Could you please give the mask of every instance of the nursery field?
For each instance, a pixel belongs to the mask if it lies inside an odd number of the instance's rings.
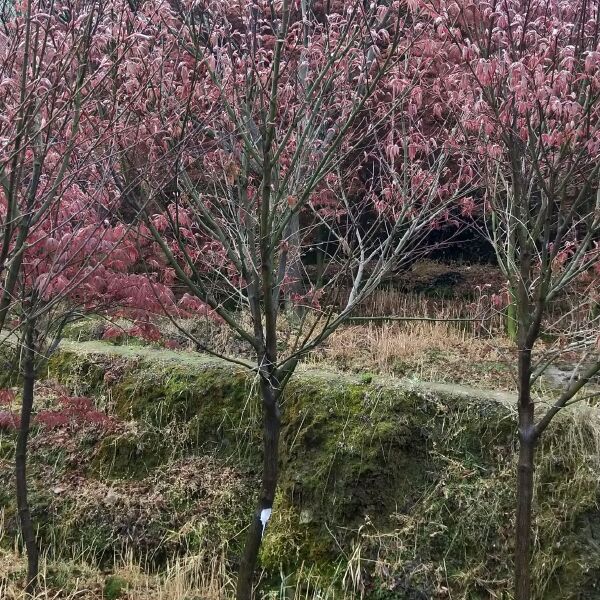
[[[0,4],[0,600],[600,600],[600,2],[583,0],[2,0]]]

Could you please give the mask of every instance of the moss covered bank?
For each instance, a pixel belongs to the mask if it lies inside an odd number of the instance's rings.
[[[295,587],[300,572],[311,572],[304,585],[343,589],[378,600],[430,598],[510,598],[514,456],[514,420],[508,396],[397,380],[304,370],[292,379],[285,395],[281,487],[261,556],[265,589],[279,587],[283,578]],[[99,408],[114,416],[119,424],[105,433],[83,432],[67,450],[34,436],[34,503],[43,538],[62,549],[83,543],[100,563],[126,547],[153,568],[161,568],[173,555],[186,553],[223,554],[233,570],[256,483],[260,459],[259,412],[252,378],[245,369],[193,354],[104,344],[70,342],[49,362],[49,376],[70,388],[75,394],[93,396]],[[596,408],[583,406],[562,417],[549,433],[539,454],[536,518],[536,598],[551,599],[600,599],[595,583],[600,579],[600,514],[597,508],[600,417]],[[2,435],[0,456],[10,457],[10,436]],[[11,523],[10,496],[6,495],[7,523]]]

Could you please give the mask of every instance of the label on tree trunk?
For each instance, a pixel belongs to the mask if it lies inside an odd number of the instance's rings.
[[[264,536],[265,528],[267,523],[270,518],[272,513],[272,509],[270,508],[266,508],[261,510],[260,518],[262,525],[262,532],[261,537]]]

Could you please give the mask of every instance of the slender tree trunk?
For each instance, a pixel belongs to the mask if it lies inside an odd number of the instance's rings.
[[[252,600],[253,578],[264,530],[265,525],[273,506],[279,475],[279,442],[281,423],[280,409],[278,402],[278,393],[268,381],[261,380],[261,390],[263,409],[263,470],[260,496],[257,505],[249,530],[239,569],[236,596],[236,600]]]
[[[515,600],[531,600],[531,546],[532,508],[534,485],[534,458],[537,439],[535,435],[534,422],[534,405],[531,398],[530,380],[531,370],[531,349],[521,349],[519,357],[519,394],[518,405],[519,427],[519,455],[517,479],[517,507],[515,529]]]
[[[524,440],[520,435],[520,447],[518,469],[517,492],[516,535],[515,560],[515,600],[531,600],[531,574],[530,570],[531,552],[532,506],[534,483],[534,464],[535,442],[531,440]]]
[[[32,522],[28,499],[28,493],[26,473],[27,447],[34,397],[35,369],[34,323],[28,323],[27,328],[25,345],[23,349],[23,387],[20,423],[17,440],[15,461],[16,477],[16,494],[18,511],[23,539],[25,544],[28,564],[27,571],[27,580],[25,590],[26,595],[32,595],[36,589],[38,577],[39,554],[34,527]]]

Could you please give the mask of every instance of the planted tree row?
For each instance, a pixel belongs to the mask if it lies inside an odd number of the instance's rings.
[[[0,320],[3,343],[19,346],[22,387],[16,470],[18,507],[29,561],[26,591],[33,594],[38,576],[38,548],[27,499],[27,438],[35,402],[34,383],[42,361],[57,348],[67,323],[93,313],[130,318],[136,333],[154,341],[161,336],[155,318],[167,316],[199,350],[224,355],[188,327],[183,316],[219,320],[251,349],[264,418],[262,476],[237,579],[237,598],[251,599],[261,539],[274,506],[278,480],[282,395],[299,362],[326,341],[384,279],[428,250],[426,240],[432,230],[445,226],[478,228],[490,239],[507,282],[507,303],[514,322],[520,455],[517,478],[515,594],[519,600],[531,598],[529,560],[535,447],[554,416],[582,395],[581,390],[600,369],[597,310],[582,329],[572,317],[597,302],[600,224],[598,100],[600,78],[599,7],[586,1],[514,0],[472,4],[465,2],[319,2],[308,0],[233,2],[102,1],[55,4],[39,0],[4,7],[0,45],[0,270],[2,277]],[[564,352],[576,355],[579,365],[555,404],[537,416],[531,388],[549,364]],[[320,238],[329,242],[318,269],[308,269],[301,258]],[[552,302],[568,293],[574,307],[557,323],[548,322]],[[283,353],[278,342],[281,320],[293,318],[296,338]],[[541,335],[551,332],[555,343],[537,352]],[[341,281],[351,289],[339,303]]]

